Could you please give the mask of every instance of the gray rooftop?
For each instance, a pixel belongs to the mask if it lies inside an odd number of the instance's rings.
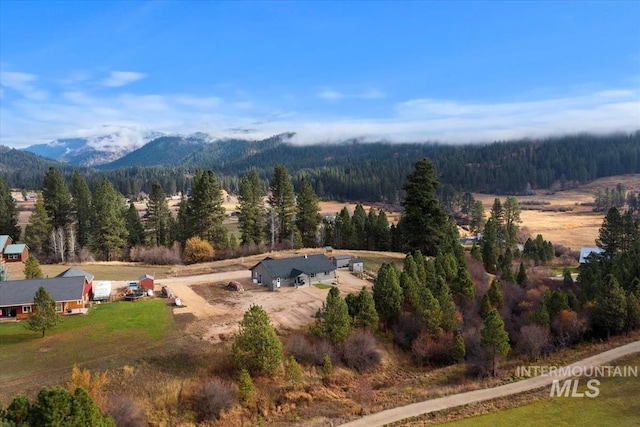
[[[312,274],[329,271],[334,271],[335,267],[331,261],[323,254],[315,254],[311,255],[288,258],[276,259],[267,257],[250,269],[253,270],[257,265],[262,264],[272,277],[296,277],[302,273],[307,274]]]
[[[350,255],[346,254],[336,254],[338,255],[334,255],[331,257],[337,260],[350,259],[351,257]]]
[[[64,301],[81,300],[83,296],[84,286],[84,278],[80,276],[74,277],[60,277],[44,279],[37,279],[4,281],[0,282],[0,306],[12,306],[32,304],[35,295],[38,289],[43,286],[56,302]]]
[[[71,267],[56,276],[57,277],[85,277],[88,282],[92,282],[94,278],[94,275],[78,268],[76,267]]]

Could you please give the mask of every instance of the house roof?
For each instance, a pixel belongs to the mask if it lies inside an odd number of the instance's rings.
[[[582,264],[586,262],[587,262],[587,257],[592,254],[599,254],[604,252],[605,251],[601,248],[597,247],[582,247],[580,252],[579,263]]]
[[[140,276],[138,280],[149,279],[154,280],[154,276],[149,274],[144,274]]]
[[[83,299],[84,285],[84,277],[57,277],[55,278],[5,281],[0,282],[0,306],[11,306],[32,304],[35,295],[39,287],[43,286],[56,302],[78,300]]]
[[[8,243],[12,243],[12,240],[10,236],[6,235],[0,235],[0,252],[2,249]]]
[[[363,259],[357,258],[355,258],[351,260],[351,263],[354,264],[358,263],[362,263],[364,262]]]
[[[4,253],[5,255],[22,254],[26,247],[26,244],[10,244],[5,248]]]
[[[337,260],[350,259],[351,259],[351,256],[347,254],[336,254],[338,255],[334,255],[331,257]]]
[[[311,274],[329,271],[334,271],[335,267],[331,261],[323,254],[312,254],[303,256],[277,259],[265,258],[250,269],[252,270],[261,264],[273,278],[280,277],[295,277],[301,274]]]
[[[56,276],[57,277],[85,277],[87,281],[88,282],[92,282],[94,278],[94,275],[78,268],[76,267],[71,267]]]

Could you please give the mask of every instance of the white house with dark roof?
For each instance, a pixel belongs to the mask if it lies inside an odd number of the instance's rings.
[[[275,259],[268,257],[264,259],[250,269],[253,282],[262,284],[273,290],[280,287],[310,285],[315,283],[328,282],[333,282],[336,277],[336,266],[323,254],[312,254],[295,257]]]
[[[81,275],[71,277],[61,277],[42,279],[0,281],[0,318],[13,318],[19,320],[26,319],[32,310],[33,300],[38,289],[43,286],[56,302],[56,311],[61,314],[69,314],[86,313],[89,300],[89,293],[85,285],[86,281]]]

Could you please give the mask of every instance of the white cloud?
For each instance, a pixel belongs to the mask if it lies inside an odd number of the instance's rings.
[[[102,82],[103,85],[109,87],[121,87],[147,77],[147,75],[143,73],[127,71],[112,71],[110,75],[105,79]]]
[[[33,83],[37,80],[37,76],[33,74],[18,72],[0,71],[0,85],[5,88],[13,90],[20,93],[23,96],[30,99],[39,100],[43,100],[47,98],[48,94],[44,91],[38,89]]]
[[[52,88],[48,96],[38,97],[37,76],[25,73],[2,73],[2,101],[0,105],[0,144],[17,147],[46,142],[62,137],[98,137],[123,127],[136,132],[118,131],[123,140],[139,143],[138,130],[189,134],[199,130],[220,137],[236,135],[240,132],[250,138],[259,138],[290,131],[297,132],[296,143],[339,141],[349,138],[359,138],[365,141],[384,140],[402,142],[438,141],[455,143],[484,142],[514,138],[544,136],[563,133],[584,132],[633,131],[640,129],[640,91],[633,85],[586,91],[578,95],[549,97],[547,91],[533,99],[514,102],[489,102],[453,99],[416,98],[394,103],[384,100],[385,94],[373,89],[347,94],[327,88],[322,92],[324,99],[348,99],[353,103],[361,102],[364,107],[373,99],[379,99],[376,118],[368,117],[364,109],[355,108],[347,114],[338,114],[340,103],[321,103],[313,105],[314,110],[324,106],[324,112],[312,116],[301,110],[296,111],[274,103],[279,101],[302,106],[302,97],[298,96],[289,101],[274,96],[266,103],[243,96],[227,100],[210,94],[200,95],[185,93],[138,93],[118,91],[104,95],[90,80],[70,90],[65,84]]]
[[[317,96],[322,99],[329,100],[337,100],[342,98],[345,96],[342,93],[331,89],[325,89],[317,93]]]

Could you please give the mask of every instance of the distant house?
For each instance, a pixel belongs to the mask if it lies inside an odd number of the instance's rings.
[[[142,274],[144,275],[140,276],[138,282],[139,282],[139,286],[147,290],[153,290],[154,288],[154,276],[147,274]]]
[[[336,279],[336,268],[332,262],[323,254],[312,254],[296,257],[277,259],[268,257],[264,259],[257,264],[250,268],[252,280],[256,283],[262,284],[266,286],[271,290],[281,287],[288,286],[299,286],[303,285],[324,282],[330,282]]]
[[[93,282],[94,278],[94,275],[76,267],[71,267],[56,276],[58,278],[84,277],[85,287],[84,291],[88,296],[92,291]]]
[[[9,245],[13,244],[13,240],[10,236],[6,235],[0,235],[0,254],[1,256],[4,252],[5,248]]]
[[[604,249],[597,247],[582,247],[580,252],[579,263],[583,264],[589,261],[587,259],[590,255],[594,254],[598,255],[604,252]]]
[[[86,313],[89,295],[85,287],[85,279],[81,277],[55,277],[57,278],[4,281],[0,282],[0,318],[14,318],[18,320],[26,319],[33,309],[33,300],[38,289],[43,286],[56,302],[56,312],[63,314],[69,314]]]
[[[336,254],[338,255],[334,255],[329,258],[330,260],[336,268],[348,267],[349,265],[349,261],[351,258],[351,256],[347,254]]]
[[[354,258],[349,261],[349,270],[352,272],[363,272],[364,270],[364,262],[363,260],[358,258]]]
[[[26,262],[29,257],[29,247],[25,244],[10,244],[5,247],[3,253],[3,257],[6,262]]]

